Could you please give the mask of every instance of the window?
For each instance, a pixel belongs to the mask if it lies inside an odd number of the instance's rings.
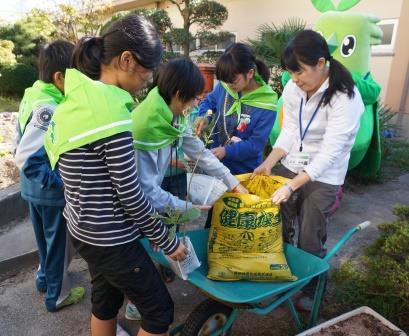
[[[236,42],[237,38],[237,33],[231,32],[229,37],[225,40],[216,44],[210,45],[205,44],[207,43],[201,42],[198,38],[197,42],[197,45],[200,49],[202,51],[224,51],[227,47]]]
[[[178,44],[173,44],[172,47],[172,51],[176,53],[183,53],[183,49],[182,45]],[[193,40],[190,44],[190,50],[195,50],[196,48],[196,40]],[[170,44],[167,44],[163,46],[166,51],[170,51],[171,49],[169,45]]]
[[[216,50],[219,51],[223,51],[227,48],[232,44],[236,42],[237,36],[237,34],[235,33],[231,33],[232,35],[224,41],[221,42],[216,45]]]
[[[372,55],[393,55],[394,51],[396,36],[398,25],[398,19],[386,19],[381,21],[377,24],[383,32],[383,36],[381,42],[381,44],[372,46]]]

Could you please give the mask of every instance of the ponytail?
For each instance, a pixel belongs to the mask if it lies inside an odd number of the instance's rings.
[[[255,62],[258,74],[262,77],[263,81],[267,83],[269,82],[270,75],[270,71],[267,65],[262,61],[258,59],[256,59]]]
[[[355,93],[354,92],[354,82],[350,73],[340,62],[336,60],[331,56],[329,59],[329,86],[326,93],[326,97],[324,99],[324,105],[328,104],[333,96],[337,91],[344,93],[346,93],[349,98],[353,98]]]
[[[72,67],[77,69],[92,79],[97,80],[100,78],[101,69],[101,65],[103,58],[103,37],[83,37],[77,44],[74,50],[72,60]]]
[[[125,51],[129,51],[140,65],[147,69],[155,69],[159,64],[162,57],[162,45],[158,34],[154,25],[143,16],[134,14],[129,14],[112,23],[102,37],[84,37],[80,39],[75,48],[72,60],[72,66],[85,74],[89,77],[95,80],[99,79],[101,74],[101,64],[108,65],[114,57],[120,56]]]

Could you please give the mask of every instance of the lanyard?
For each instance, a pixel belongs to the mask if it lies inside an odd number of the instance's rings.
[[[302,143],[307,133],[309,128],[319,109],[325,97],[326,93],[327,92],[324,92],[314,112],[305,129],[303,133],[302,130],[302,114],[303,98],[301,98],[301,100],[299,110],[299,127],[301,143],[300,146],[299,151],[302,152],[303,148],[303,147]]]

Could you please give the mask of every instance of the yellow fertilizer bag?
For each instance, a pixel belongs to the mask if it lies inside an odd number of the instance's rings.
[[[278,206],[271,201],[271,195],[288,180],[278,176],[266,176],[258,175],[250,179],[251,174],[244,174],[237,177],[244,186],[249,190],[250,194],[226,193],[215,203],[212,218],[212,223],[209,234],[208,247],[208,278],[215,280],[229,281],[240,280],[267,281],[293,281],[298,279],[291,272],[287,263],[284,252],[284,245],[282,235],[282,224]]]

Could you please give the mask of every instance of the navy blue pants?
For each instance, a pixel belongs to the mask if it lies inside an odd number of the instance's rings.
[[[67,276],[66,271],[71,260],[70,246],[67,240],[67,231],[65,218],[63,216],[63,207],[58,207],[39,205],[28,201],[30,215],[38,247],[40,264],[36,276],[36,285],[38,290],[46,293],[45,298],[45,305],[48,311],[56,311],[58,304],[66,298],[70,289]]]
[[[161,187],[164,190],[183,200],[186,199],[187,191],[187,177],[186,173],[180,173],[178,174],[164,177]]]

